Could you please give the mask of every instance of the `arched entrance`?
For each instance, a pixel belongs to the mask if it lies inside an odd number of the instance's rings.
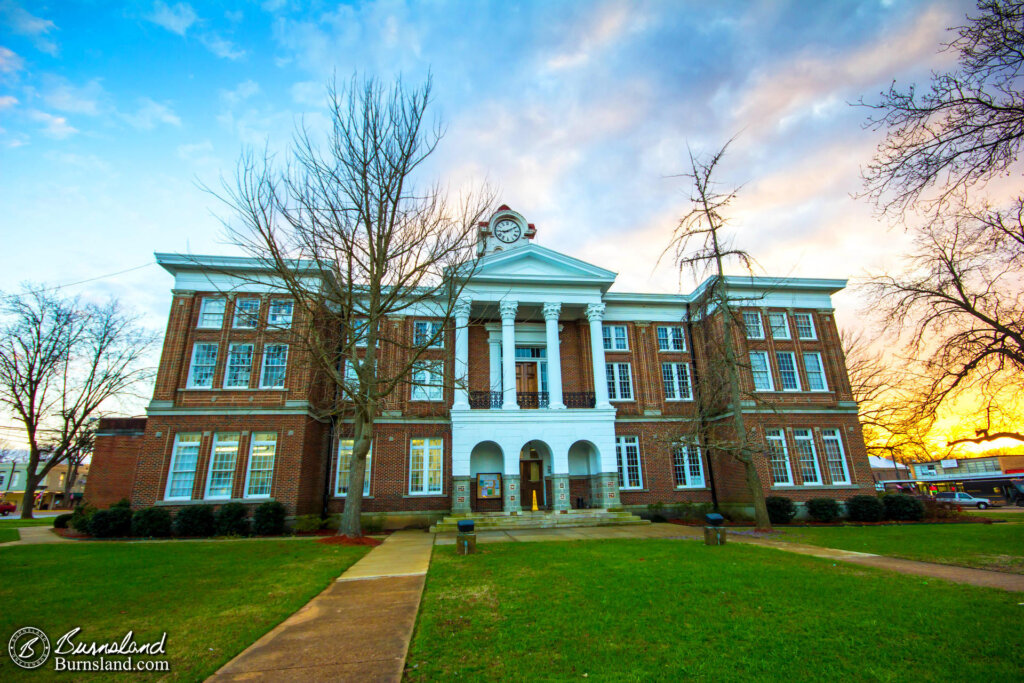
[[[552,456],[550,447],[541,440],[532,440],[524,444],[520,452],[520,476],[522,500],[522,510],[527,511],[532,509],[533,498],[535,493],[539,509],[545,510],[549,508],[550,494],[547,484],[551,472]]]
[[[596,445],[587,440],[581,440],[573,443],[570,447],[568,453],[568,458],[570,481],[570,494],[573,507],[600,507],[599,495],[600,487],[600,454]]]
[[[500,482],[504,467],[503,451],[495,441],[483,441],[475,445],[470,454],[470,501],[472,510],[478,512],[502,511],[502,505],[501,486],[498,487],[497,496],[493,497],[481,497],[478,485],[478,475],[497,475]]]

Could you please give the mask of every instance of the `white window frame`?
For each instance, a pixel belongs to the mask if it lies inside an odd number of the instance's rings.
[[[832,484],[843,485],[847,485],[851,483],[850,471],[845,456],[840,430],[836,428],[821,429],[822,442],[825,450],[826,463],[830,478]],[[833,466],[838,465],[839,469],[842,473],[842,478],[836,478]],[[831,453],[829,449],[830,442],[834,443],[835,447],[835,453]]]
[[[413,324],[413,345],[417,347],[428,348],[443,348],[445,335],[442,321],[430,320],[415,320]],[[438,337],[430,344],[425,343],[436,333]],[[421,332],[419,330],[421,326],[427,326],[425,331]]]
[[[290,349],[287,344],[265,344],[263,348],[260,373],[260,389],[286,389],[288,358]],[[268,353],[271,348],[279,348],[284,347],[284,363],[268,366]],[[280,385],[271,385],[267,384],[267,367],[279,368],[283,368]]]
[[[618,467],[619,490],[643,490],[643,483],[642,460],[638,436],[615,436],[616,456]],[[635,447],[636,461],[636,478],[634,483],[629,471],[629,447]],[[626,477],[631,478],[628,482]]]
[[[689,364],[684,362],[665,362],[661,363],[663,389],[665,393],[666,401],[693,401],[692,388],[692,381]],[[685,374],[685,383],[682,379]]]
[[[814,322],[812,313],[794,313],[794,320],[798,339],[803,340],[817,340],[816,329]],[[801,317],[805,317],[810,329],[810,336],[805,336],[801,334],[799,320]]]
[[[756,311],[742,311],[745,333],[747,339],[756,339],[761,340],[765,339],[763,320],[760,312]],[[751,335],[751,323],[756,321],[756,335]]]
[[[240,443],[240,432],[235,432],[214,433],[213,442],[210,451],[210,456],[204,494],[204,499],[211,500],[230,500],[233,494],[235,474],[237,466]],[[235,445],[230,469],[222,467],[215,469],[218,445],[231,444]],[[230,472],[227,495],[212,495],[211,490],[214,471],[219,472]],[[233,435],[233,440],[224,438]]]
[[[355,318],[351,324],[351,330],[354,336],[354,346],[357,348],[365,348],[367,345],[369,322],[369,318]]]
[[[820,352],[804,352],[803,355],[805,371],[808,379],[808,391],[815,392],[825,392],[829,391],[822,355]],[[808,361],[809,358],[816,360],[818,368],[816,373],[812,374],[811,367]],[[814,386],[813,376],[820,376],[820,389]]]
[[[267,327],[270,329],[288,329],[292,326],[294,311],[294,299],[271,298],[268,303]],[[276,307],[284,306],[287,303],[287,312],[286,316],[279,310],[275,311]]]
[[[628,332],[627,325],[606,325],[602,325],[602,341],[604,350],[609,351],[629,351]]]
[[[778,340],[787,340],[791,339],[788,317],[785,312],[772,311],[768,313],[769,328],[773,339]],[[776,324],[778,316],[781,316],[781,325]]]
[[[244,499],[266,499],[271,497],[277,458],[278,436],[276,432],[255,432],[251,435],[244,491]],[[270,468],[261,468],[259,472],[270,472],[266,493],[252,493],[251,487],[252,485],[253,463],[254,456],[257,445],[267,445],[272,444],[274,448]],[[257,438],[268,434],[273,435],[273,439]]]
[[[438,402],[444,400],[444,362],[440,360],[422,360],[414,362],[410,374],[411,380],[410,401],[429,402]]]
[[[425,438],[411,438],[410,443],[408,465],[409,470],[408,481],[409,496],[444,496],[444,440],[440,437],[427,437]],[[437,489],[431,489],[430,481],[430,458],[431,452],[438,443],[440,452],[437,471],[439,471]],[[421,477],[420,486],[417,490],[413,485],[413,475],[418,472]],[[413,459],[418,450],[422,462],[418,468],[413,468]]]
[[[775,351],[776,361],[779,373],[779,387],[781,391],[788,392],[797,392],[801,391],[801,382],[795,353],[791,351]],[[792,367],[792,375],[795,385],[791,387],[786,386],[782,360],[784,357],[788,359]]]
[[[680,325],[674,325],[672,326],[657,326],[656,331],[656,338],[659,352],[684,352],[687,350],[686,337],[686,330],[684,326]],[[661,335],[664,330],[664,337]],[[663,341],[666,343],[663,347]]]
[[[749,353],[752,376],[755,392],[771,392],[775,391],[774,380],[767,351],[750,351]],[[759,387],[757,381],[758,372],[755,367],[754,356],[762,358],[764,362],[764,372],[768,381],[767,387],[763,386]]]
[[[606,373],[608,382],[609,396],[609,401],[633,401],[635,396],[631,376],[631,363],[610,362],[606,364]],[[622,390],[623,386],[622,382],[624,374],[629,396],[624,396]]]
[[[259,298],[255,297],[243,297],[241,298],[236,298],[235,303],[233,321],[233,328],[238,329],[255,329],[258,327],[261,302]],[[256,302],[255,310],[251,312],[245,311],[243,307],[243,302]],[[247,320],[250,324],[245,324]]]
[[[197,324],[197,328],[202,329],[222,329],[224,322],[224,317],[226,310],[226,298],[222,297],[203,297],[201,303],[199,316]],[[217,324],[205,324],[207,316],[218,316],[219,319]],[[219,312],[210,312],[207,308],[216,303],[219,303],[221,308]]]
[[[219,351],[219,345],[215,342],[197,342],[193,344],[193,351],[190,364],[187,383],[187,388],[213,389],[214,381]],[[209,384],[196,384],[195,379],[196,361],[200,347],[213,347],[213,359],[212,364],[205,364],[200,367],[210,367]]]
[[[819,486],[823,485],[823,480],[816,447],[814,441],[814,437],[813,430],[809,428],[799,428],[793,430],[793,435],[800,473],[803,486]],[[805,463],[808,459],[813,466],[816,480],[812,481],[808,481],[805,475]],[[801,449],[801,444],[806,444],[809,448],[809,454]],[[806,433],[806,436],[801,436],[801,433]]]
[[[791,463],[785,431],[781,428],[766,428],[765,435],[769,474],[772,480],[772,486],[779,487],[794,486],[794,481]],[[786,481],[777,481],[775,468],[776,464],[775,457],[781,457],[781,464],[785,466],[785,472],[787,477]]]
[[[254,352],[254,345],[251,343],[234,343],[229,345],[229,351],[227,357],[224,376],[223,387],[227,389],[242,389],[249,388],[251,381]],[[248,347],[248,363],[245,375],[245,383],[231,384],[233,366],[232,361],[235,356],[237,349],[242,349]],[[246,367],[239,364],[237,367]]]
[[[198,468],[202,437],[202,432],[184,432],[176,434],[170,463],[168,469],[167,480],[165,485],[164,500],[192,500],[192,495],[195,488],[195,478]],[[180,473],[191,473],[191,480],[187,495],[172,496],[171,492],[175,474],[180,463],[183,437],[196,437],[196,440],[188,439],[189,449],[194,443],[195,457],[191,470],[180,470]]]
[[[350,477],[352,452],[354,445],[354,439],[340,439],[338,445],[336,463],[335,497],[347,497],[348,481],[348,477],[345,481],[345,491],[342,491],[342,461],[341,457],[343,452],[348,452],[348,464],[345,469],[346,475]],[[364,478],[363,497],[369,496],[371,488],[372,462],[372,443],[366,457]]]
[[[701,452],[698,444],[687,442],[680,442],[672,445],[673,451],[673,477],[676,489],[689,489],[706,488],[706,482]],[[684,483],[680,484],[680,473],[682,473]],[[696,466],[697,475],[693,475]]]

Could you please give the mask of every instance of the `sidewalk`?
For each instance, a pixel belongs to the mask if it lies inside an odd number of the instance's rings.
[[[393,534],[362,558],[318,596],[215,673],[208,681],[400,681],[418,610],[433,545],[433,535],[420,531],[401,531]]]
[[[28,527],[19,527],[20,540],[16,541],[12,541],[0,544],[0,547],[7,547],[21,545],[50,544],[53,543],[67,543],[72,541],[62,537],[53,532],[51,527],[43,526],[30,526]]]

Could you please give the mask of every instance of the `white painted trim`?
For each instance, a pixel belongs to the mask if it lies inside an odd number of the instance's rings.
[[[246,468],[246,474],[243,492],[243,498],[250,500],[268,499],[272,497],[273,486],[275,478],[276,468],[278,463],[277,456],[278,447],[280,442],[280,435],[276,432],[263,432],[266,433],[272,433],[276,436],[273,442],[267,441],[256,441],[256,434],[262,432],[252,431],[250,436],[248,461]],[[261,444],[274,443],[274,452],[273,465],[270,470],[271,474],[269,490],[267,494],[262,494],[258,495],[250,494],[250,483],[252,471],[252,464],[254,448],[257,443]]]
[[[217,501],[229,500],[232,498],[235,475],[237,471],[241,433],[239,432],[216,432],[213,437],[210,450],[210,455],[208,461],[206,482],[203,499],[206,500],[219,500]],[[212,482],[213,467],[215,456],[220,434],[231,433],[236,434],[235,447],[234,464],[231,471],[231,481],[228,496],[211,496],[210,489]]]
[[[176,433],[167,474],[167,478],[165,483],[164,500],[173,501],[192,500],[192,493],[195,487],[195,476],[198,470],[199,458],[201,454],[202,438],[202,431],[198,432],[180,432]],[[199,435],[199,440],[197,446],[196,463],[193,472],[192,485],[187,496],[171,496],[170,494],[173,471],[178,459],[178,454],[180,441],[180,437],[186,435]]]
[[[197,341],[193,343],[193,349],[190,362],[186,384],[186,388],[193,389],[204,389],[208,390],[214,388],[214,380],[216,372],[217,362],[219,359],[219,344],[216,342]],[[215,352],[213,366],[213,373],[211,373],[209,385],[198,385],[194,384],[193,379],[197,350],[199,346],[210,346],[211,344],[214,348]]]

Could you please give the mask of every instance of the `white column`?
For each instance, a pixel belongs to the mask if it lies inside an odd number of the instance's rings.
[[[560,352],[558,330],[558,322],[561,307],[561,303],[546,303],[543,307],[543,313],[545,321],[548,384],[549,396],[549,408],[554,409],[566,409],[563,401],[560,358]]]
[[[516,390],[515,361],[515,317],[519,302],[512,300],[505,300],[500,302],[500,310],[502,322],[502,341],[503,409],[518,409]]]
[[[500,338],[496,336],[492,336],[489,340],[489,357],[490,369],[489,373],[490,381],[490,392],[500,392],[502,388],[502,372],[501,343]]]
[[[468,328],[471,302],[464,299],[459,299],[453,308],[455,320],[455,347],[454,380],[454,394],[453,409],[469,409],[468,394],[468,363],[469,349]]]
[[[605,358],[603,343],[603,318],[606,306],[602,303],[588,305],[586,315],[590,323],[590,331],[593,365],[594,385],[596,401],[595,407],[607,409],[612,407],[609,400]]]

